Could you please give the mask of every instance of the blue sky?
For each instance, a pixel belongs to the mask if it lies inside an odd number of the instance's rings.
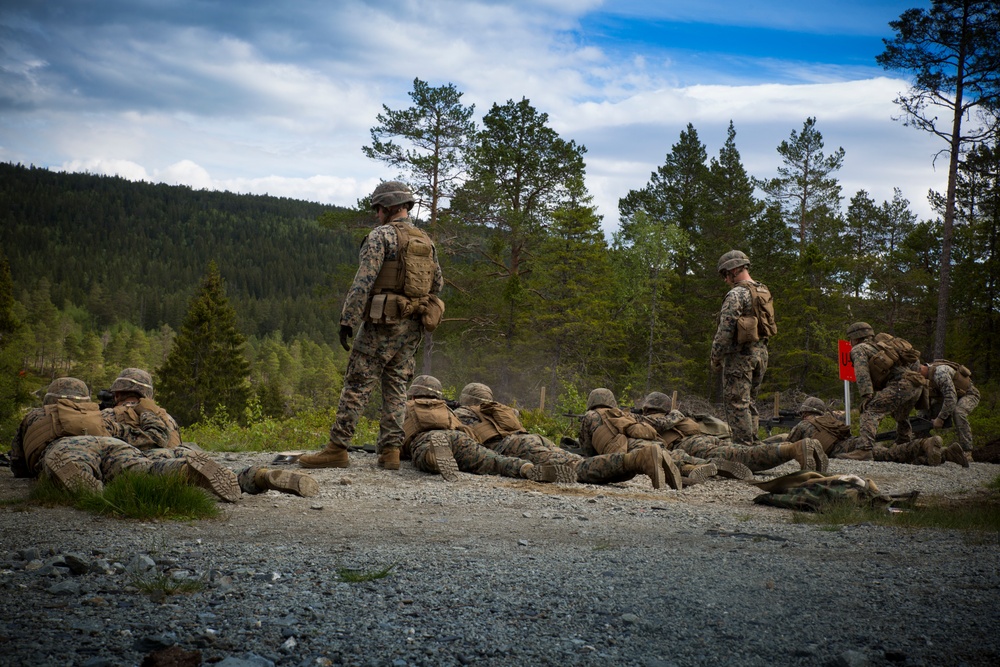
[[[383,105],[405,109],[415,76],[435,86],[453,83],[481,117],[493,104],[526,96],[562,136],[587,146],[587,183],[610,234],[617,226],[617,199],[645,184],[690,122],[712,155],[718,154],[730,120],[735,124],[737,146],[751,175],[773,177],[780,163],[775,147],[814,115],[828,154],[843,146],[847,154],[840,173],[845,205],[857,190],[865,189],[881,203],[898,187],[920,217],[931,217],[926,191],[946,187],[943,165],[933,169],[939,141],[891,119],[899,113],[892,100],[908,86],[902,74],[883,71],[873,61],[891,31],[888,24],[909,7],[930,5],[925,1],[865,0],[732,1],[462,0],[348,0],[224,1],[195,0],[6,0],[0,9],[0,160],[63,170],[118,174],[129,178],[350,205],[393,173],[360,152]]]

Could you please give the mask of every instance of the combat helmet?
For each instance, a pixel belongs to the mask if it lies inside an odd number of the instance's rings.
[[[435,398],[440,399],[443,397],[442,390],[442,385],[438,379],[429,375],[419,375],[413,381],[407,391],[407,398]]]
[[[390,210],[400,205],[407,204],[407,210],[411,209],[415,203],[415,199],[413,193],[407,185],[399,181],[387,181],[378,185],[373,192],[371,199],[371,206],[374,210],[377,206],[382,206]]]
[[[618,404],[612,392],[606,388],[596,388],[589,393],[587,404],[587,410],[601,407],[612,408],[617,408]]]
[[[846,333],[848,340],[853,341],[871,337],[875,335],[873,328],[868,323],[859,321],[854,323],[849,326]]]
[[[672,403],[671,399],[665,394],[661,392],[651,392],[643,401],[641,408],[644,413],[666,413],[670,412]]]
[[[142,397],[151,399],[153,396],[153,385],[151,376],[147,371],[137,368],[127,368],[122,370],[119,376],[112,384],[109,390],[114,393],[120,392],[135,393]]]
[[[89,389],[84,381],[70,377],[64,377],[53,380],[47,388],[46,393],[43,399],[43,404],[48,405],[52,405],[56,403],[61,399],[67,399],[77,402],[84,402],[90,400],[90,394]]]
[[[460,405],[465,406],[475,406],[489,401],[493,401],[494,397],[491,388],[485,384],[473,382],[468,384],[463,388],[458,400]]]
[[[809,413],[823,415],[826,411],[826,407],[823,401],[816,397],[807,397],[803,402],[798,409],[799,414],[804,414]]]
[[[718,272],[721,274],[725,272],[743,267],[750,268],[750,261],[747,255],[741,251],[737,250],[730,250],[721,256],[718,263]]]

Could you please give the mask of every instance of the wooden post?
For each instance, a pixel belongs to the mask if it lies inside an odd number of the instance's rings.
[[[678,394],[677,390],[672,391],[671,406],[671,410],[676,410],[678,403]]]
[[[780,392],[775,392],[774,399],[773,412],[773,416],[775,419],[780,418]]]
[[[540,390],[540,395],[539,410],[544,412],[545,407],[545,403],[546,387],[543,385]]]

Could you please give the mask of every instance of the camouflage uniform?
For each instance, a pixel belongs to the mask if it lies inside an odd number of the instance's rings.
[[[967,417],[978,405],[981,399],[979,390],[970,382],[969,390],[960,397],[954,383],[955,369],[945,364],[937,364],[928,368],[928,379],[930,384],[931,400],[930,410],[924,414],[927,418],[945,420],[952,416],[957,434],[957,440],[964,451],[972,451],[972,431]]]
[[[627,472],[624,452],[586,457],[564,450],[540,435],[524,432],[493,438],[481,444],[499,454],[529,461],[537,465],[553,463],[566,465],[575,469],[578,482],[590,484],[604,484],[628,481],[636,476],[637,472]],[[466,407],[458,407],[454,411],[463,424],[471,427],[480,422],[479,417],[471,410]]]
[[[450,448],[460,471],[482,475],[490,474],[516,478],[523,478],[521,471],[526,464],[525,460],[508,456],[503,456],[481,445],[465,432],[457,430],[435,430],[418,433],[409,444],[408,448],[414,467],[425,472],[439,473],[436,461],[431,454],[435,446],[445,445]]]
[[[60,478],[59,471],[65,465],[75,463],[89,479],[80,480],[86,488],[97,491],[124,471],[133,471],[157,475],[182,472],[185,460],[154,461],[145,456],[139,449],[116,437],[85,435],[69,436],[55,439],[46,446],[33,469],[28,469],[23,450],[24,436],[31,424],[46,415],[42,408],[34,408],[24,417],[12,442],[11,455],[11,469],[15,477],[34,477],[45,474],[58,482]]]
[[[712,435],[700,434],[682,438],[668,445],[674,450],[681,450],[692,456],[707,460],[720,459],[735,461],[744,465],[754,472],[766,470],[795,459],[795,455],[787,452],[784,443],[762,443],[755,445],[748,445],[740,443],[728,443]],[[674,410],[667,414],[657,413],[643,415],[644,421],[652,425],[661,435],[665,434],[686,417],[679,410]]]
[[[711,352],[711,361],[713,368],[721,365],[723,374],[723,397],[726,408],[726,417],[732,432],[733,440],[738,443],[751,444],[758,439],[759,417],[756,401],[768,364],[768,343],[766,337],[751,343],[737,344],[737,320],[742,316],[754,315],[751,294],[748,287],[737,284],[726,294],[719,317],[718,328],[713,341]],[[750,281],[757,285],[762,285],[756,281]]]
[[[943,447],[940,437],[933,437],[919,439],[887,446],[877,443],[871,451],[873,461],[933,466],[941,465],[947,460],[959,461]],[[853,458],[845,455],[864,450],[865,440],[859,436],[851,436],[832,443],[826,450],[828,456],[832,458]],[[789,435],[790,441],[805,438],[814,438],[818,440],[819,429],[813,422],[815,415],[804,415],[802,419],[792,430]]]
[[[330,442],[335,446],[345,448],[349,446],[359,418],[365,407],[377,382],[381,383],[382,405],[377,450],[402,446],[406,386],[413,377],[415,366],[415,354],[422,340],[422,325],[419,319],[405,319],[393,324],[374,323],[364,320],[373,286],[385,260],[395,260],[397,256],[397,233],[389,223],[377,227],[367,236],[360,249],[358,269],[343,306],[340,325],[357,333],[349,358],[335,421],[330,430]],[[437,294],[444,284],[439,265],[435,274],[431,293]],[[403,221],[412,226],[414,221],[407,215],[394,218],[391,222]]]
[[[875,446],[875,438],[879,424],[886,414],[891,414],[897,423],[897,443],[902,444],[910,441],[912,432],[909,420],[910,413],[921,395],[923,382],[919,372],[919,363],[915,362],[909,366],[897,365],[890,369],[885,387],[876,393],[872,381],[869,366],[869,360],[879,353],[879,349],[873,342],[861,341],[853,344],[850,357],[854,368],[858,393],[861,397],[864,408],[861,413],[859,436],[861,441],[857,449],[872,451]]]
[[[147,410],[138,412],[138,425],[126,423],[122,415],[123,409],[134,409],[138,402],[130,402],[101,411],[105,427],[111,436],[124,441],[141,450],[164,449],[168,448],[172,433],[179,433],[179,428],[173,418],[168,415],[165,420],[154,412]]]

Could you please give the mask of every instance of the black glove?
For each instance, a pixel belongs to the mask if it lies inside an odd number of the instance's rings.
[[[349,352],[351,349],[351,345],[349,341],[353,336],[353,331],[352,327],[345,325],[341,325],[339,333],[340,342],[344,350]]]

